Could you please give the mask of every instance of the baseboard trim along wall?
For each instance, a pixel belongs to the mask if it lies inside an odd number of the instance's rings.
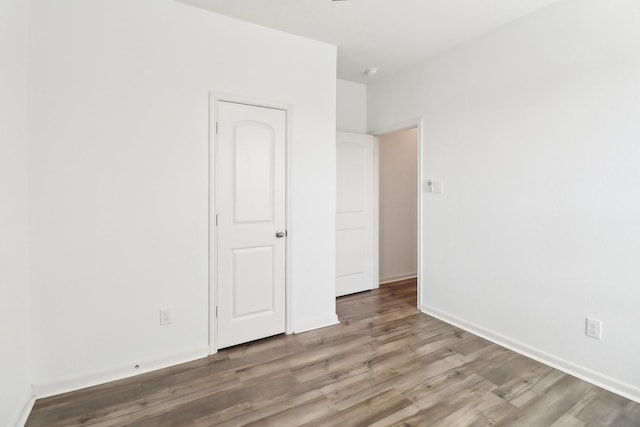
[[[25,401],[23,408],[15,420],[11,425],[17,427],[24,427],[30,414],[35,402],[36,398],[33,392],[30,393],[32,394],[25,396],[24,402]]]
[[[139,367],[136,369],[134,364],[119,367],[97,372],[87,375],[80,376],[57,382],[38,384],[33,384],[33,390],[36,398],[42,398],[78,390],[150,372],[200,359],[205,358],[209,355],[209,347],[203,347],[203,348],[188,352],[157,359],[149,360],[143,360],[137,363]]]
[[[383,278],[381,276],[380,281],[380,285],[391,283],[404,280],[413,279],[417,278],[417,272],[412,272],[414,273],[407,273],[396,275],[391,276]]]
[[[336,314],[324,319],[320,319],[312,322],[304,322],[296,326],[293,330],[294,333],[300,333],[322,328],[332,326],[340,323]]]
[[[48,383],[37,383],[33,385],[34,400],[61,394],[107,383],[113,381],[119,380],[204,358],[209,357],[209,347],[205,347],[193,351],[152,360],[140,361],[136,370],[133,364],[100,371],[60,381]],[[303,323],[297,326],[292,332],[299,333],[339,324],[338,316],[335,314],[327,318]],[[27,416],[31,409],[27,412]]]
[[[568,361],[548,353],[536,349],[525,344],[449,314],[427,305],[421,305],[421,309],[424,313],[471,333],[537,361],[609,391],[636,402],[640,403],[640,389],[631,385]]]

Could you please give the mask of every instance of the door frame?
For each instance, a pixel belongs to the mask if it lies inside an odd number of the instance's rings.
[[[220,101],[279,110],[285,111],[285,230],[289,230],[289,218],[291,218],[290,185],[289,179],[291,166],[290,155],[291,126],[292,108],[290,104],[212,91],[209,94],[209,141],[208,145],[209,157],[208,171],[209,175],[208,193],[209,197],[208,210],[208,247],[209,251],[208,268],[208,334],[209,354],[215,354],[218,350],[218,324],[216,315],[218,282],[217,281],[217,230],[215,222],[217,209],[216,202],[216,161],[217,134],[216,130],[218,103]],[[291,247],[290,240],[287,238],[285,254],[285,333],[291,335],[292,331],[290,322],[292,305],[291,300]]]
[[[422,258],[423,249],[422,218],[424,192],[423,191],[424,173],[422,165],[422,160],[425,153],[423,133],[424,129],[424,118],[418,118],[390,126],[375,130],[370,133],[375,136],[377,141],[380,136],[414,128],[417,128],[417,182],[417,258],[417,308],[421,310],[422,304],[422,288],[425,284],[423,280],[424,264]],[[379,164],[375,171],[375,182],[379,183]],[[377,225],[379,226],[379,217]]]

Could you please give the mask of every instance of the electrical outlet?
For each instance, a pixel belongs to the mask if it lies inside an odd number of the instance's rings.
[[[170,308],[163,308],[161,309],[160,310],[160,325],[168,325],[172,323],[172,313]]]
[[[586,320],[586,335],[598,339],[602,339],[602,321],[598,320],[587,317]]]

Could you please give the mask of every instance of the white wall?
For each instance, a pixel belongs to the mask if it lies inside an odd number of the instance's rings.
[[[23,0],[0,0],[0,88],[0,426],[16,426],[20,421],[23,410],[27,409],[33,394],[31,388],[29,334],[29,301],[27,247],[28,240],[27,221],[28,160],[27,129],[27,84],[26,80],[28,55],[28,3]]]
[[[32,80],[33,126],[31,172],[31,245],[34,327],[34,377],[37,393],[47,394],[206,355],[208,347],[208,99],[209,90],[285,103],[291,105],[289,245],[294,331],[322,326],[336,321],[334,291],[335,269],[335,47],[248,24],[168,0],[67,0],[59,1],[35,0]],[[172,307],[174,319],[171,326],[159,327],[159,307]]]
[[[358,133],[366,133],[367,125],[367,86],[362,84],[339,79],[338,78],[336,87],[337,93],[337,118],[336,123],[338,131],[342,131]]]
[[[396,76],[372,85],[369,90],[369,130],[389,128],[420,116],[424,117],[424,175],[443,178],[444,194],[425,194],[423,206],[424,271],[422,302],[424,309],[640,400],[640,350],[638,312],[640,293],[640,78],[640,5],[636,0],[563,0],[500,30]],[[587,314],[603,321],[603,340],[585,337],[585,318]]]
[[[417,272],[417,166],[418,158],[417,129],[414,128],[379,136],[379,228],[380,243],[379,250],[380,282],[386,282],[416,276]]]

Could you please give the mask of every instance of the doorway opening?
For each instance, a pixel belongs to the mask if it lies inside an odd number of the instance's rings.
[[[422,281],[421,242],[422,170],[421,166],[422,146],[422,120],[417,120],[404,126],[377,132],[371,135],[337,132],[337,188],[336,231],[337,265],[336,296],[341,297],[378,288],[399,285],[405,291],[413,286],[413,300],[418,310],[422,307],[421,293]]]
[[[378,147],[378,196],[379,266],[380,286],[388,287],[411,288],[415,290],[416,306],[420,309],[420,228],[419,224],[420,212],[420,127],[417,125],[377,135]]]

